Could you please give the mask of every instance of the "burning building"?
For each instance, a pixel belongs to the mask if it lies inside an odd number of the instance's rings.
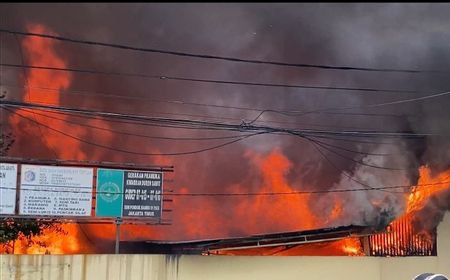
[[[276,5],[206,7],[197,4],[175,11],[162,5],[130,7],[133,15],[123,13],[122,9],[109,7],[110,14],[101,13],[101,6],[77,6],[85,17],[82,23],[68,7],[45,5],[45,12],[43,7],[2,5],[0,12],[8,14],[11,26],[29,35],[2,32],[2,91],[8,100],[109,112],[241,124],[243,129],[250,124],[313,131],[312,141],[294,135],[262,134],[220,148],[208,150],[242,135],[236,132],[161,126],[140,122],[114,122],[110,119],[34,109],[18,108],[2,111],[15,140],[8,155],[29,158],[170,164],[175,166],[174,182],[165,196],[170,200],[172,226],[123,225],[122,240],[132,242],[162,240],[173,243],[182,240],[223,240],[233,237],[273,238],[272,233],[292,233],[301,239],[305,232],[335,229],[355,225],[373,229],[367,238],[353,237],[331,242],[271,248],[275,254],[320,254],[393,256],[398,255],[433,255],[436,251],[435,229],[449,207],[449,98],[444,94],[450,83],[438,69],[447,69],[447,39],[436,35],[448,25],[447,17],[425,18],[423,26],[398,25],[397,18],[413,23],[410,17],[426,8],[415,6],[405,8],[376,6],[372,8],[356,5],[345,11],[338,7],[295,6],[291,9]],[[48,231],[34,243],[44,245],[38,249],[19,239],[13,246],[15,253],[99,253],[112,251],[115,233],[114,225],[63,225],[67,235]],[[328,69],[307,67],[242,64],[123,50],[56,40],[51,36],[72,37],[137,46],[151,46],[159,42],[161,49],[224,54],[257,58],[263,61],[302,61],[315,65],[372,65],[378,71]],[[97,25],[99,18],[110,25],[107,30]],[[56,15],[62,14],[71,19],[61,23]],[[397,27],[395,36],[383,24]],[[383,40],[403,34],[407,39]],[[247,254],[268,252],[248,248]],[[224,44],[224,38],[234,37],[233,44]],[[438,14],[446,9],[428,7]],[[197,194],[226,194],[214,196],[191,196]],[[409,37],[420,43],[411,45]],[[387,65],[398,71],[386,71]],[[204,153],[182,153],[209,150]],[[29,34],[48,34],[41,37]]]
[[[219,255],[210,257],[186,255],[138,255],[134,254],[106,255],[20,256],[2,256],[2,268],[0,276],[5,279],[18,279],[25,280],[43,277],[48,280],[59,279],[110,279],[114,277],[118,279],[187,279],[199,279],[203,277],[218,279],[248,279],[249,277],[266,280],[279,278],[288,279],[298,279],[299,277],[317,280],[322,279],[342,279],[355,280],[359,279],[380,280],[411,279],[425,272],[432,272],[446,275],[450,275],[450,249],[450,243],[448,237],[450,233],[450,216],[447,215],[437,229],[437,256],[379,258],[381,257],[333,257],[327,256],[303,257],[290,257],[268,256],[254,257],[240,256],[236,257]]]

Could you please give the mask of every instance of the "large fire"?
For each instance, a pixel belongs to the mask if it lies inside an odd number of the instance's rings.
[[[415,214],[423,208],[431,197],[449,189],[450,183],[441,184],[444,182],[449,182],[450,174],[450,170],[432,176],[431,171],[428,167],[422,166],[419,170],[419,180],[417,185],[412,192],[405,194],[406,206],[406,212],[400,217],[391,222],[387,228],[387,232],[369,236],[372,255],[406,255],[410,254],[421,255],[431,255],[434,241],[429,232],[417,230],[414,225]],[[212,252],[214,254],[237,255],[307,255],[311,256],[332,255],[336,256],[343,255],[352,255],[356,256],[364,255],[363,247],[359,238],[354,238],[350,237],[341,240],[328,242],[283,247],[279,246],[268,248],[258,248],[238,250],[224,250]],[[339,203],[335,203],[335,207],[328,218],[322,217],[323,220],[335,219],[339,218]]]
[[[187,203],[182,196],[173,202],[173,208],[189,207],[189,211],[180,210],[174,214],[177,222],[176,229],[169,227],[151,231],[146,228],[139,230],[132,226],[124,227],[123,239],[140,239],[173,236],[180,232],[185,236],[194,238],[208,232],[211,236],[223,234],[223,229],[236,227],[235,219],[239,219],[240,226],[238,230],[240,234],[252,234],[272,232],[281,228],[287,231],[321,228],[342,218],[344,201],[337,196],[330,196],[329,207],[318,214],[313,211],[311,205],[315,199],[315,195],[309,194],[295,195],[267,196],[246,196],[235,198],[233,204],[226,213],[219,213],[211,209],[218,209],[216,205],[220,201],[207,198],[189,198],[196,201]],[[43,235],[35,236],[30,239],[20,238],[7,246],[3,246],[0,250],[21,254],[35,254],[88,253],[92,251],[92,246],[83,231],[83,227],[73,224],[61,225],[61,231],[50,228],[45,230]],[[411,231],[414,214],[425,206],[429,198],[449,188],[449,184],[435,184],[449,180],[450,170],[432,177],[430,169],[424,166],[420,168],[420,176],[417,187],[410,193],[404,196],[407,203],[406,213],[390,225],[391,241],[393,246],[407,242],[401,234],[400,227],[406,227]],[[264,157],[249,151],[247,157],[259,173],[255,175],[259,180],[254,192],[275,193],[293,192],[299,189],[313,189],[305,183],[295,187],[290,185],[287,179],[287,174],[292,167],[291,162],[277,149]],[[285,255],[364,255],[360,239],[354,237],[331,242],[308,244],[286,248],[281,246],[269,249],[261,248],[218,252],[222,254]],[[39,86],[64,90],[70,87],[73,78],[68,72],[51,72],[40,70],[29,70],[24,77],[26,87],[24,101],[35,103],[60,105],[61,95],[37,89]],[[15,115],[11,115],[10,120],[14,127],[21,127],[17,134],[27,131],[34,131],[36,135],[42,135],[44,143],[62,159],[86,159],[87,156],[76,139],[64,138],[65,145],[61,145],[61,135]],[[67,63],[57,51],[57,43],[52,40],[30,36],[23,39],[22,44],[26,64],[66,68]],[[62,131],[68,130],[69,124],[62,121],[45,117],[26,110],[17,110],[22,115]],[[114,226],[101,225],[100,230],[90,232],[97,238],[114,239]],[[226,191],[238,193],[248,192],[247,181],[229,187]],[[77,126],[70,126],[70,133],[81,138],[88,136],[85,130]],[[31,25],[28,30],[35,33],[53,33],[40,25]],[[109,126],[100,120],[93,119],[85,122],[95,126]],[[430,238],[418,237],[414,242],[429,246]],[[102,131],[101,138],[106,141],[113,138],[110,132]],[[377,251],[377,242],[375,237],[373,250]],[[199,218],[206,222],[200,224],[195,222]],[[188,192],[188,188],[180,188],[181,192]],[[69,116],[57,115],[61,120]],[[160,162],[166,162],[167,158],[161,157]],[[46,115],[57,116],[45,111]]]

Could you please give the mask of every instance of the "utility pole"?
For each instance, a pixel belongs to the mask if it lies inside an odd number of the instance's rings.
[[[115,247],[115,254],[119,254],[120,248],[120,226],[122,222],[122,218],[121,217],[117,217],[115,221],[116,229]]]

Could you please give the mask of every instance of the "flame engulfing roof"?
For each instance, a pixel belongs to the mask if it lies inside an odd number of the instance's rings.
[[[357,226],[352,225],[333,228],[291,232],[278,233],[255,235],[244,237],[204,240],[182,241],[171,242],[173,241],[144,241],[134,242],[130,241],[121,243],[121,249],[122,253],[144,253],[167,254],[219,254],[224,251],[230,251],[255,248],[263,248],[285,246],[293,246],[302,244],[306,244],[335,241],[351,237],[356,237],[364,235],[370,232],[370,228],[363,226]]]

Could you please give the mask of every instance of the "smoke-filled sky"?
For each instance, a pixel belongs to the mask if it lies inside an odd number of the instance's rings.
[[[44,28],[42,32],[73,38],[173,51],[249,59],[323,65],[443,71],[415,73],[353,71],[277,66],[175,56],[61,42],[54,42],[54,51],[67,67],[105,71],[216,80],[316,86],[407,90],[413,93],[286,88],[205,83],[133,77],[71,73],[69,85],[62,87],[70,91],[85,91],[83,95],[60,93],[59,102],[61,106],[134,114],[215,121],[237,124],[250,121],[258,115],[257,111],[186,105],[154,101],[166,100],[261,109],[309,111],[330,108],[351,107],[409,99],[450,90],[450,25],[449,4],[180,4],[0,4],[1,27],[24,32],[37,25]],[[327,139],[325,143],[361,153],[338,150],[346,159],[326,150],[319,151],[310,143],[295,136],[277,135],[255,136],[216,150],[185,156],[138,156],[78,143],[72,147],[65,136],[34,127],[23,120],[7,128],[17,136],[10,155],[15,156],[47,159],[57,157],[61,158],[174,165],[173,183],[168,183],[165,188],[188,192],[248,192],[314,190],[361,188],[361,183],[376,187],[411,184],[417,183],[419,166],[428,165],[435,174],[450,168],[449,140],[450,96],[443,95],[436,98],[369,108],[336,111],[329,113],[288,116],[267,112],[254,124],[276,127],[333,130],[358,130],[436,134],[419,140],[357,139],[377,143],[359,143]],[[303,197],[241,198],[176,198],[170,206],[174,211],[168,214],[173,224],[162,229],[147,228],[139,233],[130,227],[129,236],[143,238],[181,239],[237,235],[349,224],[379,223],[384,211],[393,217],[401,213],[405,206],[403,194],[370,191],[350,193],[340,196],[332,194]],[[83,139],[126,150],[150,153],[172,153],[196,150],[220,144],[227,140],[192,141],[154,140],[116,134],[81,127]],[[47,65],[40,53],[32,54],[33,47],[26,49],[25,37],[2,33],[2,62],[20,64],[22,50],[25,64]],[[204,137],[227,136],[232,133],[102,123],[109,128],[143,134],[176,137]],[[10,100],[25,100],[24,83],[37,87],[61,87],[50,82],[33,85],[24,70],[2,67],[2,89]],[[355,160],[383,167],[394,167],[401,170],[379,169],[355,163]],[[448,193],[437,209],[448,209]],[[140,98],[133,99],[99,96],[95,93]],[[68,125],[65,131],[79,133],[81,129]],[[53,145],[41,138],[52,133]],[[368,155],[363,153],[389,154],[388,156]],[[57,93],[41,91],[35,95]],[[95,235],[96,228],[85,229]]]

